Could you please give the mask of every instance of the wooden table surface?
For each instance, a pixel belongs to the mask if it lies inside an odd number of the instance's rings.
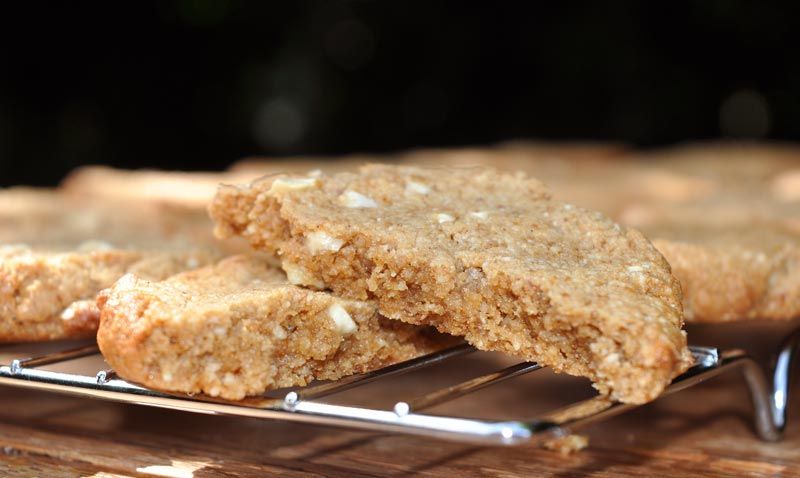
[[[170,477],[339,476],[343,477],[468,476],[512,477],[531,476],[575,477],[800,476],[800,414],[790,415],[786,439],[779,443],[763,443],[754,436],[748,395],[742,379],[735,371],[599,424],[586,431],[591,441],[589,448],[570,457],[532,447],[486,447],[415,437],[329,428],[274,421],[201,415],[64,396],[3,387],[0,411],[0,477],[84,477],[151,476]],[[592,394],[584,380],[555,375],[544,370],[458,400],[430,412],[509,418],[531,416]],[[493,355],[475,354],[419,374],[370,385],[368,389],[350,392],[340,400],[351,403],[386,403],[437,386],[442,386],[509,362]],[[693,343],[743,347],[759,358],[765,358],[793,324],[783,324],[692,327]],[[800,390],[794,389],[792,398],[800,408]],[[19,345],[8,353],[18,353]]]

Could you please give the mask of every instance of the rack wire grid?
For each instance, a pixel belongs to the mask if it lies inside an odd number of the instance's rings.
[[[117,377],[113,370],[100,370],[95,376],[43,370],[39,367],[100,354],[95,344],[32,357],[15,359],[0,368],[0,384],[92,398],[199,413],[288,420],[316,424],[438,437],[444,439],[494,445],[516,445],[537,443],[569,435],[587,426],[637,407],[596,396],[533,418],[514,420],[490,420],[468,417],[445,416],[420,413],[429,408],[513,378],[540,370],[543,366],[530,362],[523,362],[428,393],[397,402],[388,410],[327,403],[319,399],[376,381],[420,369],[474,352],[474,347],[464,344],[371,372],[347,377],[334,382],[315,384],[289,391],[281,398],[251,397],[241,401],[229,401],[203,396],[166,393],[145,388]],[[779,441],[785,428],[790,377],[800,343],[800,328],[784,340],[777,354],[771,384],[758,364],[743,351],[736,349],[722,351],[712,347],[690,346],[694,359],[693,366],[673,381],[663,395],[675,393],[723,373],[734,370],[740,371],[747,383],[754,407],[755,430],[760,438],[767,441]]]

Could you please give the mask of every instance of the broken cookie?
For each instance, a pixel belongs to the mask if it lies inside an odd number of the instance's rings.
[[[333,380],[352,374],[368,371],[434,351],[457,342],[454,338],[438,334],[430,328],[412,326],[380,317],[373,303],[354,300],[345,300],[328,293],[314,291],[290,284],[281,270],[259,257],[241,255],[229,257],[214,265],[176,275],[163,281],[148,281],[131,274],[124,277],[97,297],[102,319],[97,338],[104,357],[120,376],[156,389],[187,393],[201,393],[227,399],[239,399],[275,388],[306,385],[314,379]]]
[[[257,249],[278,253],[290,282],[317,289],[331,289],[335,294],[355,300],[375,300],[382,315],[407,323],[432,325],[441,331],[462,337],[480,349],[504,352],[551,367],[556,371],[589,377],[600,391],[625,402],[640,403],[654,399],[691,361],[683,331],[680,288],[663,256],[636,230],[624,228],[602,215],[551,199],[544,185],[521,174],[504,174],[488,169],[438,169],[369,165],[358,172],[308,176],[282,175],[264,178],[249,185],[222,187],[209,208],[219,236],[242,235]]]

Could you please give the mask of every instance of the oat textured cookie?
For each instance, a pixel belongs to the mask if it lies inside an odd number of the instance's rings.
[[[92,336],[97,330],[99,315],[94,303],[94,296],[102,289],[109,286],[126,273],[133,272],[152,279],[161,279],[182,271],[210,262],[216,255],[202,250],[175,251],[118,249],[95,243],[87,243],[72,250],[56,251],[32,248],[27,246],[0,246],[0,341],[39,341]]]
[[[107,362],[123,377],[150,387],[173,392],[198,393],[229,399],[239,399],[275,388],[304,385],[315,379],[330,380],[378,368],[457,343],[452,337],[442,336],[429,328],[412,326],[380,317],[374,304],[339,298],[329,293],[313,291],[290,284],[281,270],[256,257],[241,255],[230,257],[212,266],[179,274],[163,281],[149,281],[128,274],[97,297],[102,318],[97,341]]]
[[[54,191],[18,188],[0,191],[0,341],[36,341],[91,336],[96,331],[99,318],[94,302],[95,294],[129,271],[154,279],[161,279],[178,272],[206,264],[218,257],[218,253],[206,244],[196,244],[193,237],[183,237],[180,219],[145,208],[125,208],[106,203],[96,204],[68,198]]]
[[[556,198],[601,211],[623,224],[632,226],[644,232],[667,258],[682,286],[686,320],[694,322],[719,322],[748,319],[790,319],[800,316],[800,309],[794,298],[800,296],[800,273],[795,258],[800,245],[800,149],[792,145],[773,143],[706,142],[685,144],[663,149],[608,157],[598,152],[576,157],[555,150],[545,157],[524,145],[479,149],[429,150],[409,155],[408,160],[421,164],[447,166],[491,165],[507,171],[524,171],[547,182]]]
[[[642,230],[669,261],[683,288],[686,320],[694,322],[723,322],[741,320],[786,320],[800,317],[800,195],[796,194],[800,167],[800,148],[779,144],[710,143],[687,145],[654,152],[640,158],[649,164],[681,174],[712,181],[716,184],[713,193],[705,197],[675,202],[643,200],[630,203],[616,216],[620,222]]]
[[[589,377],[600,391],[626,402],[639,403],[654,399],[675,376],[687,368],[691,360],[682,327],[680,289],[665,260],[639,232],[621,227],[602,215],[551,199],[543,184],[519,174],[503,174],[489,169],[430,169],[369,165],[354,173],[312,176],[282,175],[263,179],[246,186],[221,188],[209,208],[220,236],[243,235],[254,247],[278,253],[290,282],[360,300],[376,300],[383,315],[409,323],[432,325],[446,333],[462,336],[480,349],[505,352],[552,367],[556,371]]]
[[[683,287],[686,319],[693,322],[723,322],[748,319],[788,320],[800,316],[800,216],[796,205],[770,203],[769,199],[739,195],[696,203],[676,205],[635,205],[622,215],[622,221],[639,228],[652,239],[655,246],[664,254]]]
[[[778,227],[765,225],[745,228],[735,227],[701,229],[690,235],[685,227],[680,228],[680,236],[670,239],[671,234],[666,227],[655,233],[653,242],[669,261],[677,278],[684,284],[685,295],[684,304],[687,320],[695,322],[721,322],[748,319],[788,320],[800,316],[800,234]]]

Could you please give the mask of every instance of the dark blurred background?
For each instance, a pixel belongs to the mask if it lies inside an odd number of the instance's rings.
[[[123,167],[219,169],[244,156],[381,152],[413,147],[482,144],[513,138],[611,140],[647,148],[687,140],[719,137],[800,139],[800,64],[796,47],[800,33],[800,4],[745,1],[650,2],[504,2],[467,4],[460,2],[253,2],[214,0],[172,2],[4,3],[0,9],[0,184],[54,184],[68,171],[79,164],[102,163]]]

